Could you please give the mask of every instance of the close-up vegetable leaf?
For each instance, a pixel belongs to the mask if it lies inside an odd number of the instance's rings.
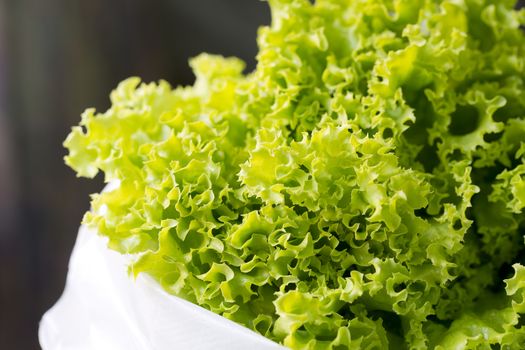
[[[168,291],[249,328],[292,349],[525,349],[525,331],[522,318],[525,312],[525,33],[525,11],[514,9],[515,1],[477,0],[353,0],[270,0],[272,24],[259,29],[256,70],[245,72],[242,60],[203,53],[189,61],[197,80],[192,86],[171,87],[167,82],[143,83],[138,77],[125,80],[111,94],[112,105],[105,113],[87,109],[64,143],[69,152],[65,162],[81,176],[92,178],[101,171],[107,183],[118,184],[113,190],[94,195],[84,222],[109,239],[109,248],[136,256],[129,273],[150,275]]]

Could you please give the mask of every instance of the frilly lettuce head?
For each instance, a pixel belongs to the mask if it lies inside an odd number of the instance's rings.
[[[119,182],[119,188],[93,196],[91,210],[84,221],[109,239],[110,248],[139,256],[131,271],[152,275],[166,290],[295,349],[525,349],[525,36],[519,25],[525,24],[525,12],[514,10],[514,0],[308,0],[270,0],[272,24],[258,30],[258,65],[247,75],[241,60],[203,54],[189,61],[197,78],[193,86],[172,88],[167,82],[145,84],[135,77],[122,82],[111,95],[112,107],[102,114],[88,108],[64,144],[70,151],[65,161],[81,176],[92,177],[103,171],[106,182]]]

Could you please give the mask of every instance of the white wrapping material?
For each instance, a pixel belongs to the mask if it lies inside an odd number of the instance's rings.
[[[126,257],[107,248],[105,239],[82,225],[71,257],[65,290],[58,302],[44,315],[40,324],[39,335],[40,344],[44,350],[136,350],[208,349],[221,350],[243,349],[258,350],[283,349],[285,348],[235,323],[184,300],[168,294],[152,279],[142,273],[135,281],[127,275]]]

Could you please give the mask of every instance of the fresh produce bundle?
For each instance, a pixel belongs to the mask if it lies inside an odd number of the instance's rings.
[[[525,11],[514,10],[514,0],[270,0],[272,24],[259,30],[256,70],[246,74],[241,60],[204,54],[189,61],[197,78],[193,86],[172,88],[167,82],[145,84],[135,77],[122,82],[111,95],[112,107],[102,114],[88,108],[64,144],[70,151],[65,161],[81,176],[94,177],[100,170],[117,188],[94,196],[84,222],[109,238],[109,248],[137,256],[129,271],[149,274],[169,292],[237,322],[292,349],[460,349],[525,349],[525,330],[522,317],[525,312],[525,36],[520,26],[525,24]]]

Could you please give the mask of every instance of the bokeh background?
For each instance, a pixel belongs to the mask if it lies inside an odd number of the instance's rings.
[[[74,172],[63,164],[64,149],[62,143],[72,126],[78,124],[81,112],[89,106],[102,111],[109,107],[109,92],[122,80],[130,76],[139,76],[145,81],[167,80],[173,85],[192,83],[194,78],[187,64],[188,58],[204,51],[229,56],[238,56],[246,61],[250,70],[255,66],[257,28],[271,21],[267,3],[255,0],[0,0],[0,349],[38,349],[37,330],[40,317],[59,297],[64,287],[68,261],[83,213],[89,209],[89,194],[100,191],[103,185],[101,176],[91,180],[76,178]]]
[[[130,76],[140,76],[146,81],[165,79],[173,85],[193,83],[193,76],[187,64],[188,58],[203,52],[237,56],[247,61],[249,71],[255,66],[257,28],[271,20],[266,2],[255,0],[0,0],[0,349],[38,349],[37,330],[40,317],[57,299],[63,290],[69,257],[83,213],[89,209],[89,194],[100,191],[103,185],[101,176],[91,180],[76,178],[74,172],[63,164],[64,149],[61,145],[71,127],[79,122],[80,114],[86,107],[95,107],[102,112],[109,107],[108,93],[122,80]]]

